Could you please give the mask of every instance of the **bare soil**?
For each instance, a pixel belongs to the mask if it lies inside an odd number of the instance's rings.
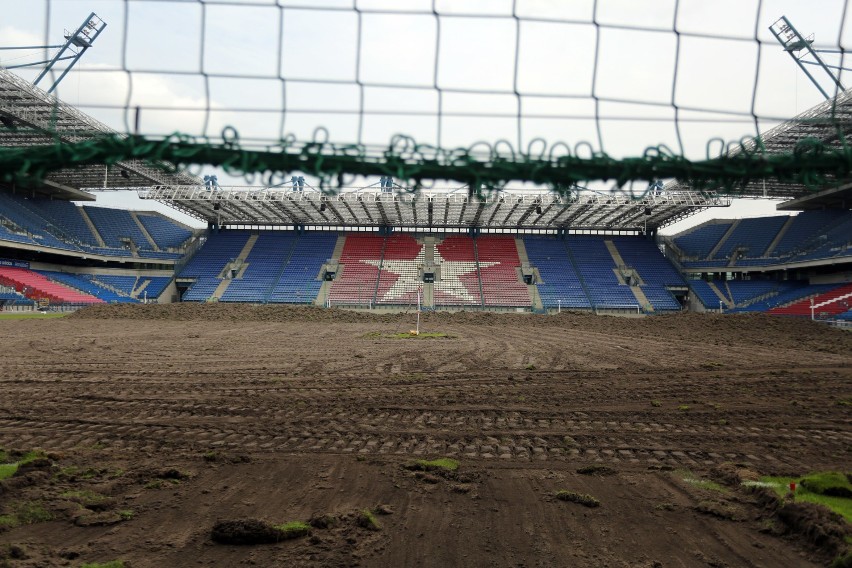
[[[444,339],[397,339],[414,326],[414,314],[380,315],[309,308],[229,305],[96,306],[58,320],[0,321],[0,447],[9,452],[42,448],[47,455],[0,484],[0,566],[70,566],[121,559],[129,566],[612,566],[821,566],[843,551],[844,525],[832,517],[828,540],[812,538],[822,517],[811,513],[806,527],[787,526],[766,494],[747,492],[737,482],[758,475],[796,475],[815,470],[848,470],[852,460],[852,334],[805,321],[763,316],[676,315],[634,319],[566,313],[556,316],[464,312],[425,314],[420,329],[448,334]],[[273,527],[292,521],[309,522],[310,535],[277,539]],[[404,467],[419,459],[457,459],[456,471]],[[601,504],[594,508],[555,497],[562,490],[593,497]],[[266,544],[222,544],[213,540],[214,526],[232,536]],[[31,510],[43,510],[52,520],[24,515]],[[3,526],[3,518],[18,518],[18,526]]]

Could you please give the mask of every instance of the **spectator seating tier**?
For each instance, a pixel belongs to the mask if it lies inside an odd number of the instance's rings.
[[[103,303],[103,300],[88,294],[82,293],[57,283],[38,273],[27,269],[8,267],[0,267],[0,284],[13,287],[30,299],[46,299],[53,303],[68,304],[84,304]]]

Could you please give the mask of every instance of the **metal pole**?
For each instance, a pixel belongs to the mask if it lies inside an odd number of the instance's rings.
[[[421,291],[419,287],[418,286],[417,301],[417,316],[416,331],[416,335],[419,335],[420,311],[421,309]]]
[[[723,303],[722,300],[719,300],[719,312],[720,314],[723,313],[723,306],[722,308]]]
[[[561,299],[557,300],[558,304],[558,313],[561,313]]]
[[[811,317],[812,321],[815,320],[814,307],[814,300],[812,297],[810,300]]]

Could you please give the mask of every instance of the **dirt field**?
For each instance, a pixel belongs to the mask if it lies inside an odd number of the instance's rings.
[[[775,505],[737,482],[758,475],[795,475],[817,470],[849,470],[852,463],[852,334],[808,322],[758,316],[685,315],[635,319],[579,315],[429,314],[421,329],[448,335],[431,339],[397,339],[414,326],[414,315],[377,316],[332,310],[213,305],[95,307],[55,321],[0,321],[0,449],[25,452],[39,447],[48,453],[0,484],[0,566],[71,566],[122,559],[126,566],[612,566],[821,566],[843,550],[842,538],[820,539],[780,520]],[[214,543],[210,532],[218,521],[257,519],[275,524],[313,520],[310,535],[271,544],[239,545]],[[405,467],[422,458],[458,459],[457,471],[413,471]],[[559,489],[592,495],[601,505],[592,508],[554,498]],[[363,512],[374,511],[377,528]]]

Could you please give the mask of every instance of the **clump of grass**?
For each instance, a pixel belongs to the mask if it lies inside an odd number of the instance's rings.
[[[727,493],[727,490],[721,485],[715,482],[697,477],[687,470],[681,470],[676,473],[682,478],[680,479],[692,486],[722,493]]]
[[[125,568],[125,563],[121,560],[114,560],[109,562],[101,563],[87,563],[82,565],[81,568]]]
[[[158,489],[162,489],[164,485],[164,481],[160,479],[155,479],[145,484],[144,488],[147,489],[151,489],[153,490]]]
[[[6,479],[14,475],[18,468],[18,463],[10,463],[8,464],[4,463],[0,465],[0,480]]]
[[[714,501],[702,501],[692,508],[697,512],[723,519],[730,520],[737,520],[740,516],[738,509],[731,504]]]
[[[61,494],[61,497],[82,505],[83,507],[95,510],[109,508],[112,504],[112,499],[104,495],[88,490],[77,490],[73,491],[67,491]]]
[[[311,527],[309,524],[299,521],[292,521],[287,523],[279,525],[275,525],[274,528],[280,532],[282,539],[287,540],[296,538],[310,534]]]
[[[683,404],[678,406],[678,410],[681,411],[686,412],[684,411],[689,411],[690,409],[689,405]]]
[[[21,525],[26,525],[49,521],[53,519],[52,514],[46,510],[41,502],[35,501],[27,501],[14,504],[11,508],[12,512],[12,516],[15,522],[12,526]]]
[[[406,466],[407,469],[423,471],[433,471],[437,470],[452,471],[456,471],[459,466],[459,461],[449,458],[439,458],[432,460],[419,460]]]
[[[852,523],[852,499],[848,498],[827,495],[813,492],[806,486],[800,484],[797,488],[795,495],[796,501],[801,501],[815,503],[826,507],[836,513],[844,517],[846,521]],[[789,490],[789,484],[792,482],[800,483],[800,478],[790,477],[779,477],[768,476],[760,478],[760,484],[771,488],[781,497],[787,496]],[[755,482],[744,482],[744,485],[755,485]]]
[[[12,456],[4,450],[0,450],[0,480],[12,477],[17,471],[20,466],[27,464],[37,459],[44,458],[45,454],[42,450],[34,450],[26,453],[18,459],[14,461]]]
[[[814,493],[828,496],[852,498],[852,486],[847,475],[837,472],[821,472],[809,474],[803,477],[800,482],[802,486]]]
[[[130,520],[134,517],[135,513],[133,510],[125,509],[127,510],[122,510],[118,512],[119,517],[123,520],[126,521]]]
[[[590,508],[600,507],[600,501],[591,495],[578,493],[566,490],[560,490],[554,495],[558,499],[564,501],[577,503]]]
[[[356,521],[357,525],[370,530],[376,531],[381,530],[381,527],[372,511],[368,509],[364,509],[359,512]]]
[[[17,518],[12,515],[0,515],[0,531],[18,526]]]
[[[658,408],[662,406],[662,405],[661,401],[657,400],[653,400],[651,401],[651,405],[652,407],[656,407]]]
[[[673,511],[677,508],[675,504],[670,502],[664,502],[655,506],[656,511],[657,510],[666,511]]]
[[[593,465],[582,467],[576,470],[578,474],[587,475],[591,475],[606,476],[615,475],[619,472],[617,470],[611,467],[604,465],[597,464]]]
[[[454,336],[441,332],[422,332],[418,334],[415,334],[403,332],[389,335],[386,337],[393,339],[447,339],[454,338]]]
[[[536,370],[536,368],[534,364],[527,364],[524,368],[524,369],[529,371]]]

